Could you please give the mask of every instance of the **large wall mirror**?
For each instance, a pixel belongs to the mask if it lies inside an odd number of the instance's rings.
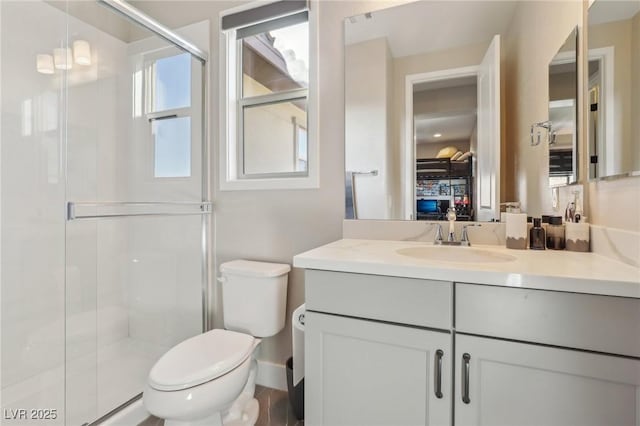
[[[596,0],[589,9],[588,14],[588,124],[589,179],[597,179],[621,175],[640,174],[640,1],[612,1]]]
[[[501,125],[500,64],[501,35],[507,31],[517,3],[500,1],[427,1],[417,2],[352,17],[345,20],[345,147],[347,218],[372,219],[443,220],[448,208],[455,208],[459,220],[489,221],[499,218]]]
[[[578,34],[577,26],[569,35],[549,64],[549,102],[548,113],[549,119],[548,123],[549,171],[549,186],[561,186],[577,182],[578,176],[578,145],[577,130],[578,74],[577,70]]]

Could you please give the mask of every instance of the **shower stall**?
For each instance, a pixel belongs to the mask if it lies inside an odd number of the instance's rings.
[[[79,425],[96,423],[141,395],[150,367],[170,347],[207,329],[208,236],[211,206],[208,200],[208,171],[205,110],[206,55],[209,39],[208,23],[196,23],[172,32],[121,0],[75,1],[0,1],[1,193],[1,320],[0,424]]]

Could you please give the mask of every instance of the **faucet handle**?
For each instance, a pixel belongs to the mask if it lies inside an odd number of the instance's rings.
[[[462,229],[462,233],[460,241],[461,245],[466,246],[470,246],[470,242],[468,236],[467,227],[470,225],[464,225]]]
[[[471,246],[470,241],[468,235],[467,228],[470,226],[476,226],[480,227],[482,225],[478,224],[467,224],[463,226],[462,231],[461,239],[460,241],[461,245],[466,246]]]
[[[439,245],[437,244],[442,244],[443,240],[442,226],[440,224],[436,224],[437,226],[436,231],[436,235],[434,240],[434,244]]]

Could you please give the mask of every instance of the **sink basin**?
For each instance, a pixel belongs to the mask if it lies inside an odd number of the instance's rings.
[[[464,263],[500,263],[514,261],[516,258],[510,255],[498,253],[486,250],[467,247],[433,246],[424,246],[420,247],[414,247],[399,249],[396,252],[401,255],[420,259],[436,261]]]

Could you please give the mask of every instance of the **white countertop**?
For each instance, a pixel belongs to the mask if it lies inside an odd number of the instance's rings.
[[[640,298],[640,269],[593,253],[545,250],[513,250],[493,245],[473,245],[473,248],[514,256],[516,260],[500,263],[465,263],[461,255],[461,261],[435,261],[424,258],[415,258],[395,253],[398,249],[433,245],[428,243],[417,242],[351,239],[343,239],[297,255],[293,258],[293,266],[300,268],[439,280],[569,292]],[[458,247],[462,254],[467,247]]]

